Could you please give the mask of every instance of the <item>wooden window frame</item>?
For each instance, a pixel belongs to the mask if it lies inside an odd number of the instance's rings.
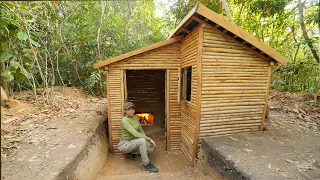
[[[181,85],[181,99],[186,101],[191,102],[192,86],[192,66],[187,66],[189,67],[181,68],[181,83],[180,81]],[[190,78],[188,83],[188,81],[188,69],[190,69]],[[188,93],[188,85],[190,90]]]

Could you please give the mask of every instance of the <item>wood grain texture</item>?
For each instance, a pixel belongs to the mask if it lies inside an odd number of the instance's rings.
[[[168,45],[160,47],[138,55],[133,56],[118,62],[109,65],[108,70],[110,71],[109,80],[109,91],[110,102],[108,105],[110,117],[110,129],[109,131],[111,139],[110,138],[111,146],[115,153],[118,153],[117,144],[121,135],[121,126],[120,121],[122,117],[122,107],[126,94],[131,93],[132,98],[139,93],[147,92],[152,88],[158,86],[148,83],[146,78],[141,78],[138,74],[134,83],[145,83],[145,89],[141,91],[142,87],[130,86],[133,90],[133,92],[125,92],[130,90],[125,87],[125,83],[131,83],[126,81],[128,74],[126,70],[166,70],[170,69],[167,89],[168,93],[166,102],[170,111],[168,115],[169,119],[167,119],[169,128],[167,134],[169,138],[167,141],[168,149],[180,149],[181,137],[181,128],[180,113],[181,109],[180,105],[177,101],[178,95],[177,88],[178,90],[178,69],[180,66],[180,43],[173,43]],[[150,94],[146,93],[143,98],[151,98]],[[153,106],[149,106],[149,107],[159,111],[159,107]],[[138,102],[137,106],[144,106]],[[121,86],[120,82],[123,82]],[[130,100],[136,100],[135,98]],[[121,94],[123,94],[123,98]]]
[[[95,64],[94,63],[94,68],[103,68],[103,67],[118,61],[134,56],[145,52],[150,51],[154,49],[174,43],[181,41],[183,38],[183,36],[179,36],[179,37],[172,38],[161,42],[152,44],[152,45],[135,50],[118,56],[99,62]]]
[[[178,35],[180,31],[180,27],[187,26],[191,23],[190,19],[197,21],[200,24],[204,21],[196,16],[196,14],[200,15],[204,18],[214,23],[216,28],[222,27],[224,32],[226,36],[230,37],[229,41],[235,37],[241,38],[244,42],[243,44],[247,43],[251,44],[254,48],[258,49],[269,56],[271,58],[277,61],[283,65],[287,65],[288,59],[272,48],[267,45],[251,34],[234,24],[224,17],[218,14],[201,4],[197,4],[180,23],[176,29],[170,33],[168,39],[174,37]],[[233,45],[227,48],[228,44],[220,44],[227,49],[233,49]],[[205,39],[205,43],[213,39]],[[224,38],[221,36],[214,36],[217,38]],[[230,35],[227,35],[228,31]],[[228,40],[224,42],[229,42]]]
[[[266,113],[268,106],[268,102],[269,94],[270,84],[272,71],[272,67],[270,64],[268,74],[268,80],[266,89],[266,93],[264,103],[264,108],[262,118],[261,124],[259,130],[262,131],[264,126],[265,116],[266,118]]]
[[[187,159],[191,163],[193,163],[195,154],[194,148],[196,132],[196,110],[197,94],[198,72],[201,73],[201,71],[199,72],[197,64],[198,57],[199,43],[199,33],[200,25],[199,27],[186,36],[186,37],[181,43],[181,68],[184,68],[192,66],[191,89],[191,94],[190,101],[181,100],[181,149]]]
[[[207,26],[204,31],[204,41],[203,45],[204,49],[202,57],[202,72],[201,116],[199,137],[200,141],[205,137],[211,137],[225,135],[240,132],[257,131],[262,121],[262,117],[265,104],[266,87],[268,83],[269,67],[268,61],[256,53],[250,51],[240,43],[236,42],[230,37],[214,28]]]

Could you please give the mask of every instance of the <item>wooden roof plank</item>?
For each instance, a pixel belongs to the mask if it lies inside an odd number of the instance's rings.
[[[168,39],[174,36],[179,29],[181,27],[185,25],[189,18],[194,18],[193,14],[197,13],[201,15],[205,18],[215,23],[216,28],[221,27],[232,33],[236,36],[240,38],[257,48],[264,52],[266,54],[280,63],[284,65],[286,65],[288,61],[288,59],[272,48],[267,45],[251,34],[234,24],[224,17],[218,14],[201,4],[197,4],[188,14],[181,22],[175,30],[171,32],[169,37]]]
[[[191,17],[194,15],[197,10],[199,4],[198,4],[194,7],[193,7],[185,17],[179,24],[175,29],[176,30],[174,30],[169,33],[169,37],[166,39],[170,39],[174,34],[175,33],[187,22],[190,18]]]
[[[278,52],[276,51],[272,48],[268,46],[253,35],[242,29],[238,26],[234,24],[222,16],[218,14],[201,4],[199,4],[197,9],[197,13],[212,21],[231,32],[246,41],[253,45],[262,51],[282,64],[285,65],[287,64],[288,60]]]
[[[138,49],[121,55],[111,58],[108,59],[94,64],[94,68],[103,68],[103,67],[115,62],[116,62],[123,59],[128,58],[132,56],[140,54],[144,52],[148,51],[173,43],[180,41],[185,37],[182,36],[178,36],[164,41],[153,44],[149,46]]]

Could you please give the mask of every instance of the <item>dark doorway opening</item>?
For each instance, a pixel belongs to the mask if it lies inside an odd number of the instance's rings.
[[[165,76],[166,70],[126,70],[126,81],[127,85],[126,89],[127,93],[127,101],[130,101],[134,103],[136,107],[136,113],[148,113],[154,115],[154,120],[153,125],[149,125],[144,128],[148,129],[152,128],[153,130],[158,129],[165,129]]]

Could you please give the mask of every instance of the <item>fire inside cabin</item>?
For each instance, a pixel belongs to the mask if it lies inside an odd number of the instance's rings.
[[[138,112],[137,114],[136,112],[136,115],[138,118],[142,126],[143,125],[153,125],[154,123],[154,114],[152,113],[142,113]]]
[[[127,96],[127,101],[133,102],[136,107],[136,113],[146,133],[150,132],[154,132],[156,130],[163,130],[163,135],[164,137],[165,121],[165,78],[166,70],[126,70],[126,80],[127,88],[126,86]]]

